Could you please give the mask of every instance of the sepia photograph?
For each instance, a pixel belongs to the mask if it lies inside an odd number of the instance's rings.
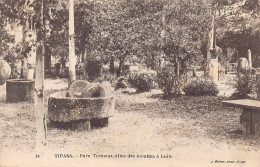
[[[0,167],[144,167],[260,167],[260,0],[0,0]]]

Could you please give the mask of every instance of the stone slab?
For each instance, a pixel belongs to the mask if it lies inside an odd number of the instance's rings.
[[[243,132],[244,134],[251,135],[259,136],[260,134],[260,101],[256,100],[244,99],[240,100],[234,100],[222,101],[222,104],[227,106],[243,108],[243,112],[240,117],[240,128]]]
[[[242,108],[245,109],[249,109],[253,110],[260,111],[260,101],[256,100],[246,99],[243,99],[239,100],[234,100],[222,101],[222,104],[227,106],[236,107]]]

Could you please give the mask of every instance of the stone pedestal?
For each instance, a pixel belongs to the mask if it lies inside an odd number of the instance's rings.
[[[29,80],[33,80],[34,78],[35,64],[28,64],[28,72],[27,79]]]
[[[257,74],[256,75],[257,89],[257,99],[260,100],[260,74],[259,73]]]
[[[252,59],[251,56],[252,58],[251,54],[251,50],[249,48],[248,53],[248,64],[250,71],[252,68]]]
[[[258,100],[244,99],[240,99],[242,100],[234,100],[222,101],[222,104],[228,106],[234,107],[243,108],[243,112],[240,117],[240,128],[243,132],[245,134],[249,135],[260,136],[260,101]]]
[[[260,134],[260,111],[247,109],[243,109],[243,112],[241,116],[240,117],[240,127],[243,132],[244,133],[250,135],[254,135],[259,136]]]
[[[28,72],[27,79],[32,80],[34,79],[34,69],[28,69]]]
[[[215,59],[211,59],[211,63],[209,71],[209,75],[216,83],[218,80],[218,59],[217,58]]]

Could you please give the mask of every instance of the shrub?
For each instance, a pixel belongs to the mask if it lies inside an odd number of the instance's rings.
[[[137,89],[137,92],[143,92],[150,91],[153,87],[154,83],[153,82],[155,79],[156,78],[152,75],[148,73],[136,73],[138,74],[133,74],[129,76],[128,81],[133,87]]]
[[[69,67],[61,67],[59,73],[59,75],[58,76],[62,78],[68,78],[69,76]]]
[[[190,83],[185,86],[183,90],[184,90],[185,94],[185,95],[192,96],[199,96],[208,95],[215,96],[217,95],[219,91],[216,84],[212,81],[201,79],[198,79],[190,81]]]
[[[159,88],[163,91],[164,95],[164,98],[171,98],[181,94],[181,91],[184,84],[185,83],[183,79],[178,80],[176,77],[173,69],[166,69],[166,68],[157,73],[157,80]]]
[[[242,74],[243,73],[238,73],[235,79],[235,91],[233,95],[232,93],[232,97],[239,98],[246,98],[248,94],[252,93],[254,89],[256,81],[254,76],[250,74],[250,71],[247,71]]]
[[[100,77],[101,77],[102,68],[102,64],[101,61],[97,60],[93,60],[91,59],[87,61],[86,67],[85,69],[88,76],[88,80],[91,81],[92,81]]]

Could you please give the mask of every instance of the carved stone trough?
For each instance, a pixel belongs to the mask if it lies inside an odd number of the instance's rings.
[[[108,125],[108,121],[109,117],[113,116],[115,113],[114,107],[115,103],[114,97],[110,94],[107,95],[109,96],[101,97],[66,97],[67,92],[66,91],[60,92],[50,95],[48,103],[48,118],[50,119],[50,123],[55,127],[59,128],[63,128],[75,130],[89,130],[93,127],[103,127]]]

